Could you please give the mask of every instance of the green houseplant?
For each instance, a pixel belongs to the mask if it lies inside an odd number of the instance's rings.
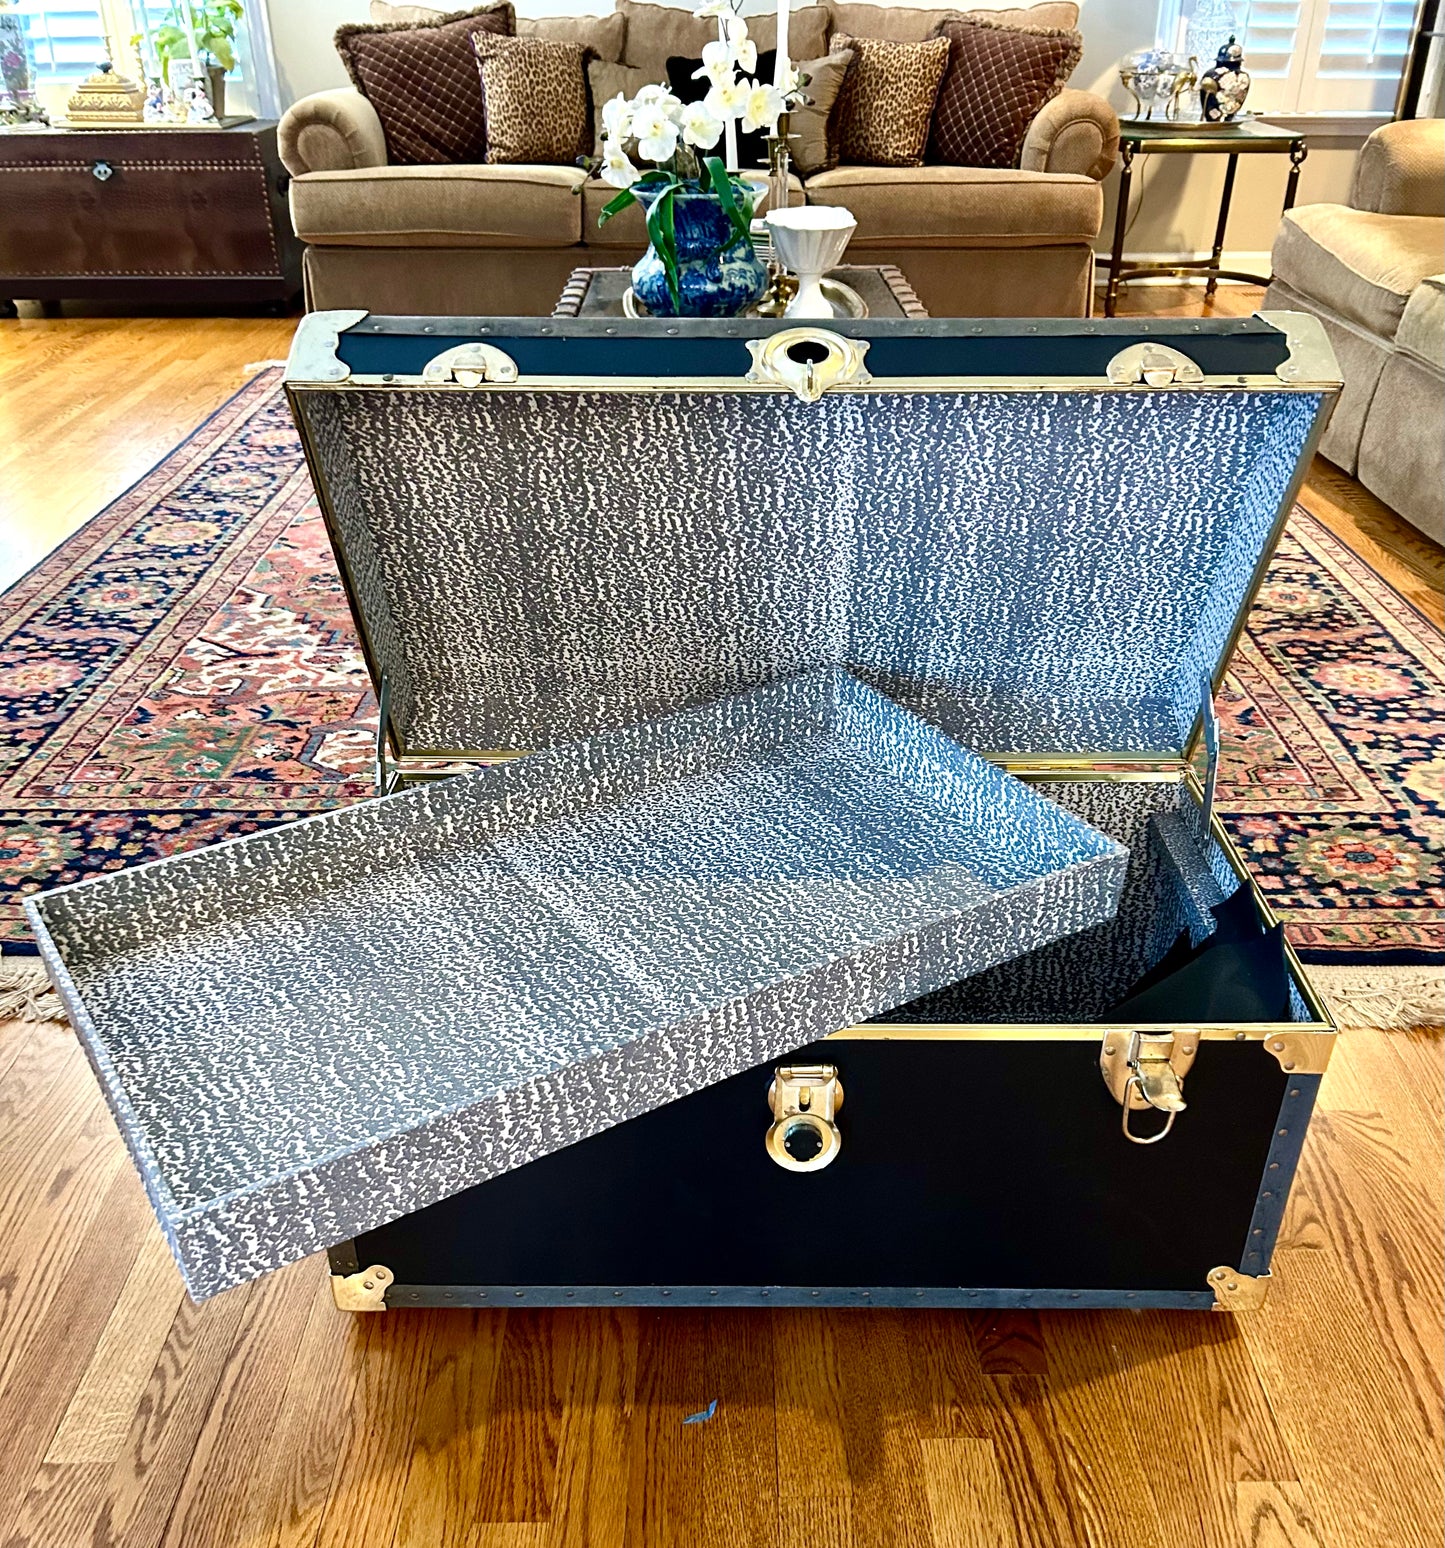
[[[207,67],[212,105],[218,118],[224,114],[224,76],[236,63],[235,47],[237,28],[244,15],[242,0],[173,0],[164,19],[153,31],[151,37],[164,79],[170,85],[170,67],[173,61],[197,58]]]

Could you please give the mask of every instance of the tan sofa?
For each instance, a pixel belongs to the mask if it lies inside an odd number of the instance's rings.
[[[360,308],[396,314],[545,314],[551,310],[570,271],[581,264],[630,264],[646,243],[636,209],[598,229],[597,213],[614,191],[570,167],[530,165],[390,166],[381,123],[369,102],[352,88],[309,95],[287,110],[280,127],[281,155],[291,175],[290,202],[295,229],[305,243],[306,300],[311,308]],[[839,167],[795,183],[794,202],[846,205],[859,221],[849,261],[897,264],[935,315],[1087,315],[1092,305],[1093,241],[1103,218],[1101,182],[1115,160],[1119,125],[1112,108],[1091,93],[1066,89],[1043,108],[1030,126],[1017,169]],[[916,41],[950,12],[841,3],[830,6],[833,30]],[[1079,11],[1072,0],[1051,0],[1024,10],[980,13],[1040,26],[1074,26]],[[650,52],[631,36],[657,8],[619,0],[629,19],[625,59],[644,65]]]
[[[1268,306],[1309,311],[1322,320],[1342,367],[1346,384],[1320,450],[1436,541],[1445,541],[1445,202],[1445,119],[1398,121],[1373,132],[1361,150],[1349,205],[1315,204],[1287,212],[1275,241]]]

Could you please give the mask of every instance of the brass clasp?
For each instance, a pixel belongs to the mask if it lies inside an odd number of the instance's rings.
[[[520,372],[513,358],[495,345],[475,341],[451,348],[434,357],[423,369],[422,380],[428,386],[452,384],[470,388],[487,383],[517,383]]]
[[[1152,1032],[1115,1030],[1105,1035],[1100,1056],[1100,1070],[1111,1094],[1121,1107],[1121,1126],[1124,1136],[1135,1144],[1154,1144],[1168,1135],[1178,1114],[1186,1108],[1181,1085],[1197,1053],[1199,1038],[1197,1032]],[[1135,1132],[1130,1125],[1130,1113],[1152,1109],[1166,1114],[1164,1126],[1150,1136]]]
[[[768,1154],[779,1166],[792,1171],[818,1171],[832,1162],[841,1148],[841,1135],[834,1120],[844,1098],[836,1067],[828,1065],[778,1067],[768,1091],[768,1102],[774,1118],[765,1138]]]
[[[872,378],[863,365],[870,343],[844,337],[822,327],[787,328],[766,338],[747,341],[754,361],[745,379],[751,383],[766,383],[786,388],[807,404],[815,402],[832,387],[867,384]]]
[[[1122,350],[1110,360],[1106,369],[1107,377],[1111,384],[1127,386],[1141,383],[1150,387],[1174,385],[1195,385],[1204,382],[1203,370],[1184,353],[1171,347],[1151,342],[1142,342]]]

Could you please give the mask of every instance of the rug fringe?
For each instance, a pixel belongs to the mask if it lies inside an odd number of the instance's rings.
[[[1445,1027],[1445,971],[1435,966],[1331,966],[1310,964],[1306,971],[1325,997],[1343,1029],[1355,1027],[1389,1031]]]
[[[54,1021],[63,1022],[66,1016],[59,998],[51,986],[43,965],[37,960],[0,961],[0,1019],[18,1018],[28,1022]]]

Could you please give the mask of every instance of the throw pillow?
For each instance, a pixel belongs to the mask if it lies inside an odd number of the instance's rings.
[[[967,18],[940,23],[939,34],[949,45],[948,64],[934,110],[928,153],[932,161],[981,168],[1015,167],[1027,132],[1038,111],[1060,91],[1082,56],[1082,36],[1076,31],[1024,29]]]
[[[616,10],[627,20],[626,63],[652,72],[648,79],[660,81],[666,78],[666,60],[673,56],[687,57],[700,56],[704,46],[717,38],[717,20],[692,17],[690,8],[673,5],[647,3],[643,0],[616,0]],[[789,28],[789,52],[794,59],[821,57],[828,52],[829,9],[823,5],[806,5],[791,9]],[[775,13],[748,16],[749,34],[760,52],[776,49],[777,21]]]
[[[482,86],[471,38],[478,31],[510,36],[514,30],[514,10],[509,0],[475,10],[439,14],[433,23],[345,24],[335,33],[335,43],[352,81],[377,111],[386,138],[389,161],[397,165],[482,162],[486,153],[486,120]]]
[[[591,129],[586,80],[586,51],[577,43],[476,33],[472,42],[484,85],[488,162],[571,165],[590,147]]]
[[[943,37],[916,43],[898,43],[882,39],[856,38],[834,33],[832,51],[852,50],[855,57],[847,72],[838,104],[838,143],[844,161],[876,166],[910,167],[922,165],[935,99],[949,58],[950,42]]]
[[[592,117],[593,153],[600,154],[603,135],[602,110],[606,103],[619,94],[630,101],[643,86],[657,82],[657,78],[641,68],[600,60],[590,60],[587,66],[587,77]]]
[[[854,57],[852,50],[844,50],[819,59],[800,62],[796,67],[809,80],[802,93],[809,99],[805,106],[794,109],[789,116],[789,148],[795,171],[804,176],[831,169],[838,164],[837,108],[848,69]]]
[[[515,36],[538,37],[553,41],[574,42],[592,50],[598,58],[613,62],[621,61],[626,32],[626,18],[619,13],[605,16],[564,16],[516,19]],[[395,4],[388,0],[370,0],[370,19],[372,23],[413,25],[433,23],[444,14],[439,8],[412,4]]]
[[[853,38],[889,38],[895,43],[920,43],[926,38],[937,38],[939,22],[956,21],[962,16],[970,20],[1002,22],[1009,27],[1078,27],[1080,10],[1073,0],[1044,0],[1042,5],[1016,6],[1004,11],[976,11],[970,8],[951,6],[946,10],[934,11],[911,5],[869,5],[860,0],[837,0],[829,7],[835,28]]]
[[[667,82],[672,92],[684,102],[699,100],[705,95],[708,82],[692,78],[702,65],[701,57],[670,56],[666,63]],[[738,122],[738,165],[742,168],[762,167],[767,165],[766,130],[746,132]],[[756,70],[751,75],[759,81],[772,81],[777,60],[775,50],[759,51]],[[724,142],[721,138],[708,154],[722,155]]]

